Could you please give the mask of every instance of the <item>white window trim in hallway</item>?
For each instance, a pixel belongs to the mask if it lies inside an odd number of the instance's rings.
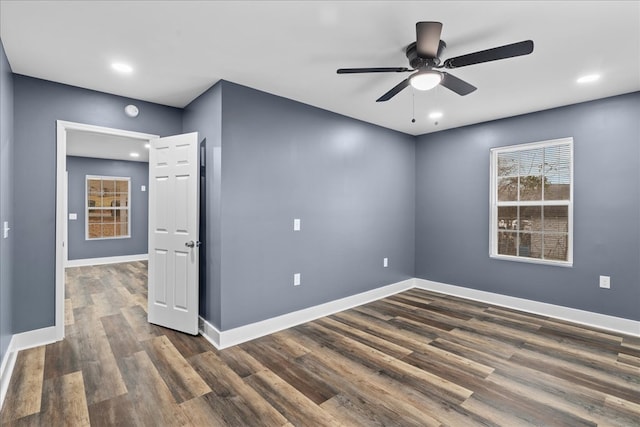
[[[85,240],[121,239],[131,237],[131,192],[130,177],[118,177],[106,176],[86,175],[85,180]],[[96,183],[99,181],[102,187],[105,181],[115,181],[116,185],[126,183],[126,192],[118,192],[115,188],[113,193],[105,193],[102,188],[93,194],[90,188],[92,182]],[[109,204],[99,203],[101,206],[91,206],[90,199],[93,195],[100,202],[103,198],[108,197],[112,199]],[[94,224],[91,220],[92,212],[99,215],[100,222]],[[108,224],[104,224],[102,220],[105,214],[115,219]],[[103,227],[106,225],[113,229],[113,234],[105,234]],[[91,225],[96,225],[100,228],[99,232],[91,232]],[[124,221],[114,222],[116,218],[124,218]],[[126,227],[126,233],[121,232],[124,227]],[[120,227],[120,234],[118,234],[118,224]],[[126,200],[122,197],[124,195],[126,196]]]

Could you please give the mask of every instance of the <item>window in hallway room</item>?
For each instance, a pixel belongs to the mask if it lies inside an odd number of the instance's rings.
[[[86,240],[120,238],[130,238],[130,177],[115,177],[86,175]]]

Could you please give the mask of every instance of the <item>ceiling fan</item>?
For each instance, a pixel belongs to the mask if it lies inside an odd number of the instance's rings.
[[[416,42],[412,42],[406,49],[406,55],[412,68],[400,67],[341,68],[336,71],[340,74],[395,72],[415,72],[376,100],[376,102],[388,101],[409,85],[419,90],[430,90],[439,84],[462,96],[466,95],[476,90],[476,87],[440,69],[451,69],[508,58],[530,54],[533,50],[534,45],[532,39],[450,58],[442,62],[440,58],[442,53],[446,47],[446,43],[440,39],[443,24],[439,22],[417,22],[416,27]]]

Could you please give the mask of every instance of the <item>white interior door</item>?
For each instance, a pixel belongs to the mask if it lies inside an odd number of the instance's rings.
[[[148,292],[148,322],[195,335],[198,333],[198,319],[199,211],[199,187],[198,136],[197,132],[152,140],[149,155],[149,231]]]

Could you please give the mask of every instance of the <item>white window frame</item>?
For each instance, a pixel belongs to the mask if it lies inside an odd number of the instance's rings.
[[[98,175],[85,175],[85,241],[93,241],[131,238],[131,219],[132,221],[131,212],[131,177],[102,176]],[[91,238],[89,235],[89,209],[102,209],[99,207],[89,207],[88,182],[93,179],[108,180],[119,180],[128,182],[128,192],[127,207],[105,207],[104,210],[127,210],[127,235],[105,237],[95,237]]]
[[[572,137],[493,148],[490,152],[490,240],[489,254],[491,258],[521,262],[569,267],[573,266],[573,221],[574,177],[574,146]],[[497,166],[498,155],[507,152],[522,151],[548,147],[568,144],[570,148],[570,191],[569,200],[537,201],[498,202],[498,173]],[[498,206],[568,206],[568,212],[567,261],[534,258],[501,254],[498,253]]]

